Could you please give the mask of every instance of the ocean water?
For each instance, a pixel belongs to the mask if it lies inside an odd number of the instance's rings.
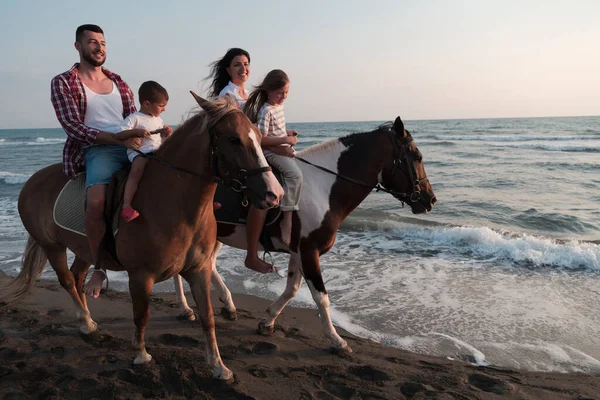
[[[358,335],[415,352],[442,356],[474,363],[540,371],[569,371],[600,372],[600,161],[600,117],[404,121],[424,156],[426,170],[439,202],[428,215],[413,215],[409,209],[385,193],[372,193],[342,225],[334,248],[320,259],[335,323]],[[17,214],[17,197],[24,182],[39,168],[60,161],[65,135],[60,129],[36,129],[28,130],[0,130],[0,270],[15,276],[27,235]],[[286,280],[275,275],[254,274],[243,267],[244,251],[224,247],[218,261],[220,272],[231,290],[275,300],[283,291]],[[382,121],[368,122],[318,123],[289,124],[299,131],[299,149],[333,138],[376,128]],[[291,305],[315,308],[308,288],[304,285]],[[127,277],[122,273],[111,273],[111,286],[125,290]],[[155,291],[173,291],[170,281],[156,286]],[[275,255],[276,265],[286,266],[286,255]],[[49,267],[43,277],[57,279]]]

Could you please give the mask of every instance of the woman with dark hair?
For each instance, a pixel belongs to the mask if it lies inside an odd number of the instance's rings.
[[[250,73],[250,56],[248,52],[240,48],[230,48],[222,58],[210,64],[211,70],[208,79],[212,79],[209,96],[216,97],[227,95],[234,99],[240,108],[243,110],[249,96],[245,86]],[[246,222],[247,242],[248,254],[245,261],[245,266],[250,269],[263,273],[273,272],[273,266],[261,260],[258,256],[258,248],[259,238],[266,214],[253,206],[250,206]]]
[[[208,79],[212,79],[211,89],[209,94],[213,97],[228,95],[234,99],[241,109],[249,97],[245,87],[247,81],[250,73],[250,56],[248,52],[239,48],[230,48],[225,55],[225,56],[211,64],[211,71]]]

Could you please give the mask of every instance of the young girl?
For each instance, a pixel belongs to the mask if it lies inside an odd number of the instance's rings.
[[[141,85],[138,92],[138,96],[140,103],[140,111],[132,114],[125,119],[121,126],[122,130],[126,130],[136,128],[143,128],[153,134],[143,138],[139,151],[146,154],[156,151],[162,143],[162,140],[171,134],[172,130],[169,126],[164,126],[160,113],[164,112],[169,98],[167,91],[159,84],[153,81],[147,81]],[[139,216],[139,212],[130,206],[136,192],[140,180],[143,174],[148,159],[144,157],[139,157],[140,153],[128,148],[127,153],[132,165],[125,187],[123,203],[123,209],[120,216],[128,223]]]
[[[283,213],[283,219],[280,226],[282,240],[287,246],[291,243],[292,211],[298,210],[299,201],[302,184],[302,173],[295,160],[293,159],[295,152],[292,146],[297,143],[297,132],[293,130],[286,130],[283,102],[287,99],[290,84],[288,76],[281,70],[272,70],[265,77],[263,81],[251,94],[245,106],[245,112],[251,121],[256,124],[263,136],[261,144],[268,162],[280,171],[284,178],[284,188],[285,194],[279,206]],[[257,256],[258,241],[267,211],[258,210],[263,214],[259,224],[253,221],[258,226],[247,226],[248,236],[248,251],[245,265],[250,268],[254,265],[260,265],[255,260],[262,262]]]

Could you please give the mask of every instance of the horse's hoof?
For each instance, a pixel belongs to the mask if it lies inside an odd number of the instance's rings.
[[[224,366],[221,367],[223,368],[219,368],[213,375],[213,378],[223,381],[228,382],[233,382],[234,380],[234,376],[231,370]]]
[[[82,335],[90,335],[98,331],[98,327],[97,325],[94,321],[90,321],[90,323],[85,323],[80,326],[79,330]]]
[[[222,307],[221,310],[221,314],[224,318],[228,320],[233,321],[237,320],[238,316],[237,315],[237,311],[235,310],[232,311],[226,308],[227,307]]]
[[[178,320],[195,321],[197,318],[195,314],[192,309],[187,309],[179,315],[177,317]]]
[[[142,354],[138,354],[138,356],[134,359],[133,364],[136,365],[140,365],[148,363],[152,360],[152,356],[150,354],[146,353]]]
[[[258,333],[264,335],[272,335],[274,332],[274,326],[267,326],[266,323],[266,319],[265,321],[264,319],[260,321],[258,327]]]
[[[344,347],[333,347],[335,346],[330,347],[330,351],[334,354],[342,357],[346,357],[350,355],[353,351],[350,346],[346,344]]]

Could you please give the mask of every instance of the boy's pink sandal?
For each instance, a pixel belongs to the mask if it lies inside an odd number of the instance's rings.
[[[139,216],[140,215],[138,211],[137,211],[131,207],[125,207],[121,212],[121,217],[123,218],[125,222],[129,222],[133,220]]]

